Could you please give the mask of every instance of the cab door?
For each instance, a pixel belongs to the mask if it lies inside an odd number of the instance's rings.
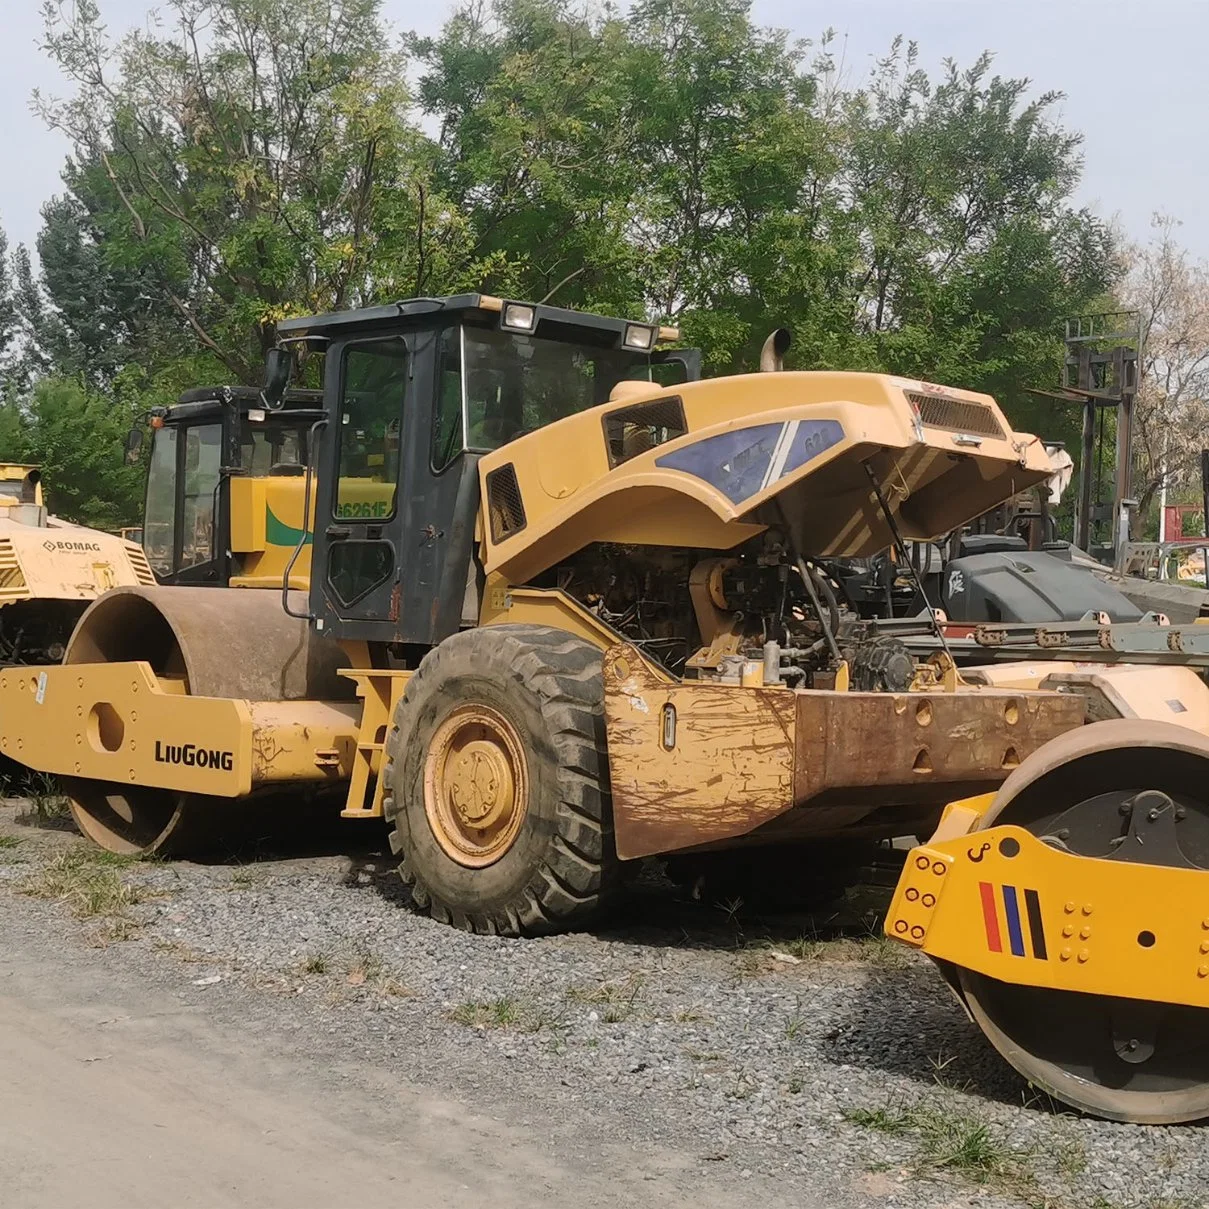
[[[398,621],[398,585],[405,570],[400,549],[400,478],[413,365],[409,337],[398,335],[341,342],[328,349],[325,378],[329,422],[320,439],[318,503],[314,532],[312,608],[321,627],[343,638],[384,638],[384,624]]]
[[[219,488],[223,471],[223,426],[218,420],[166,426],[155,430],[146,493],[143,540],[148,560],[160,581],[186,585],[203,585],[223,581],[222,503]]]

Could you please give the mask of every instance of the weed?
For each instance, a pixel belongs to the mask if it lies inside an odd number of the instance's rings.
[[[816,932],[805,933],[787,940],[760,941],[758,948],[772,949],[804,962],[860,962],[886,968],[901,966],[910,960],[910,953],[903,945],[891,940],[874,926],[869,926],[863,935],[829,935]]]
[[[495,1028],[508,1027],[518,1023],[521,1015],[518,1003],[506,997],[502,997],[488,1002],[468,1001],[458,1005],[450,1011],[449,1018],[456,1023],[477,1028]]]
[[[210,957],[191,947],[178,941],[166,940],[153,940],[153,947],[158,952],[169,954],[186,964],[199,964],[211,961]]]
[[[359,950],[348,963],[346,974],[346,981],[351,985],[361,985],[378,982],[384,976],[384,962],[380,956],[368,950]]]
[[[377,984],[376,989],[386,996],[399,998],[412,997],[417,993],[405,984],[390,976],[384,976]]]
[[[933,1069],[933,1078],[937,1085],[948,1090],[959,1091],[968,1091],[971,1083],[968,1079],[960,1083],[955,1082],[947,1072],[948,1068],[957,1058],[956,1054],[947,1055],[943,1049],[933,1058],[929,1058],[929,1062]]]
[[[598,1005],[602,1008],[601,1017],[605,1023],[618,1023],[629,1019],[633,1013],[645,981],[641,975],[633,973],[621,980],[604,982],[595,987],[586,988],[572,987],[566,993],[567,1000],[585,1004]]]
[[[29,896],[64,902],[80,918],[120,914],[128,907],[143,901],[143,895],[138,888],[122,880],[114,866],[127,862],[104,859],[113,855],[99,850],[73,848],[55,857],[21,885],[20,890]]]
[[[909,1132],[913,1125],[913,1116],[911,1111],[887,1105],[873,1109],[859,1108],[845,1110],[842,1115],[850,1123],[884,1133],[897,1134]]]
[[[0,849],[12,849],[18,847],[22,842],[20,837],[4,834],[0,834]]]
[[[32,802],[34,815],[39,823],[50,823],[65,817],[69,811],[67,797],[63,795],[55,778],[49,774],[38,772],[30,777],[26,790],[28,796]]]
[[[854,1124],[885,1133],[914,1135],[918,1144],[918,1168],[923,1171],[938,1169],[956,1171],[979,1183],[1019,1181],[1024,1175],[1014,1166],[1018,1155],[1010,1149],[987,1122],[945,1106],[899,1105],[892,1103],[873,1109],[860,1108],[847,1111],[844,1117]]]
[[[673,1013],[672,1018],[674,1022],[680,1024],[700,1022],[706,1019],[704,1014],[694,1009],[678,1009]]]
[[[802,1034],[807,1022],[807,1016],[803,1014],[800,996],[796,1001],[794,1010],[787,1019],[784,1031],[786,1040],[792,1041]]]
[[[248,889],[257,885],[260,879],[258,875],[254,870],[244,867],[233,870],[228,884],[230,889]]]
[[[1082,1141],[1072,1134],[1064,1135],[1058,1134],[1051,1140],[1050,1147],[1057,1169],[1070,1180],[1081,1175],[1087,1168],[1087,1155]]]
[[[306,974],[323,975],[328,973],[330,965],[328,956],[323,953],[315,953],[306,957],[302,964],[302,972]]]
[[[90,944],[96,948],[106,948],[112,943],[135,939],[141,934],[141,924],[122,915],[105,920],[90,936]]]

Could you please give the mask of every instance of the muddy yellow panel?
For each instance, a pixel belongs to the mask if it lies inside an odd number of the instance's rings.
[[[1063,694],[974,689],[957,693],[842,693],[669,680],[652,669],[633,647],[622,644],[607,651],[603,664],[608,752],[617,850],[625,859],[709,844],[724,845],[748,836],[767,842],[837,835],[898,836],[934,824],[947,801],[998,787],[1021,762],[1055,736],[1083,725],[1084,699]]]

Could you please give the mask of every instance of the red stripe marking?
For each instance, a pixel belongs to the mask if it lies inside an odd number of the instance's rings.
[[[980,882],[979,886],[982,904],[988,946],[991,952],[1002,953],[1002,943],[996,904],[996,897],[993,885],[986,882]]]

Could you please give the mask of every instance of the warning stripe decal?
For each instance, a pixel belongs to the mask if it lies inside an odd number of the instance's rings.
[[[1027,889],[1024,892],[1034,957],[1043,960],[1047,960],[1047,951],[1039,898],[1037,890]]]
[[[987,940],[990,951],[997,953],[1002,952],[1002,944],[995,899],[994,888],[989,882],[980,882],[979,886],[982,903]]]
[[[1004,953],[1004,933],[1010,954],[1019,957],[1027,956],[1026,943],[1031,946],[1031,955],[1038,960],[1048,960],[1048,954],[1039,893],[1032,889],[1020,890],[1013,885],[978,882],[988,950],[993,953]],[[1020,900],[1023,893],[1023,914]],[[999,910],[1002,901],[1002,916]]]
[[[1016,956],[1024,956],[1025,952],[1016,892],[1016,888],[1005,884],[1002,888],[1003,898],[1011,951]]]

